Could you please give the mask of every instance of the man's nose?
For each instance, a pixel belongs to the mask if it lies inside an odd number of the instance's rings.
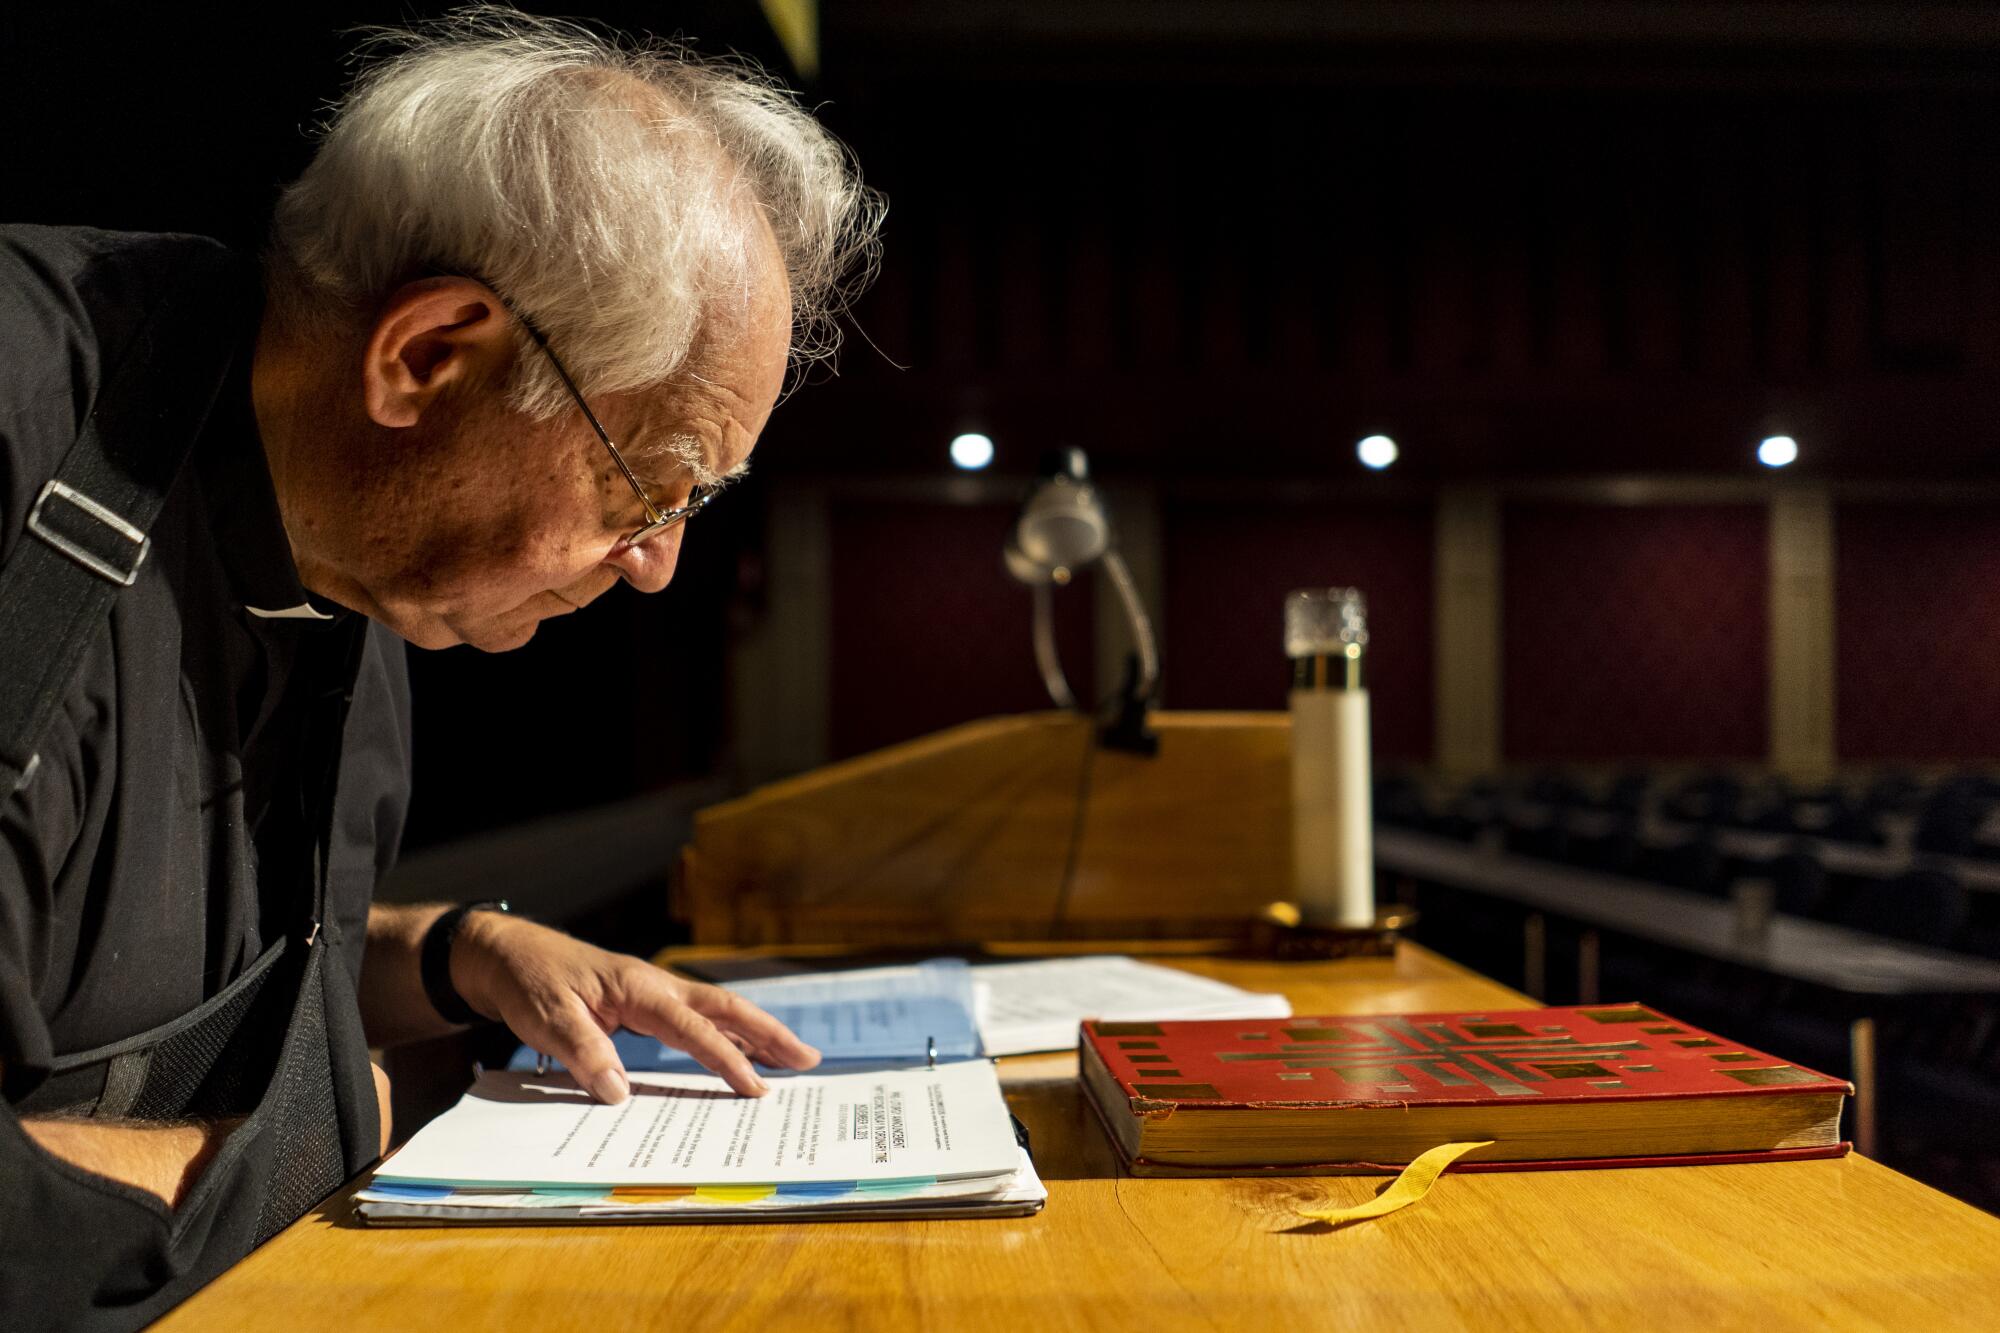
[[[660,591],[668,585],[676,569],[681,537],[679,530],[670,530],[636,546],[616,545],[605,558],[604,563],[616,569],[627,583],[642,592],[651,593]]]

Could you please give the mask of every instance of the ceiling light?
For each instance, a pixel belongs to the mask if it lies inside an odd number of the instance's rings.
[[[1769,468],[1782,468],[1792,463],[1797,459],[1799,451],[1796,441],[1790,436],[1779,435],[1764,439],[1758,447],[1757,456],[1760,462]]]
[[[1364,438],[1356,446],[1357,457],[1367,467],[1377,470],[1384,469],[1396,461],[1399,456],[1398,446],[1389,436],[1377,434]]]
[[[949,450],[952,461],[959,468],[971,471],[981,470],[990,465],[996,453],[993,442],[987,435],[976,433],[965,433],[954,438],[950,443]]]

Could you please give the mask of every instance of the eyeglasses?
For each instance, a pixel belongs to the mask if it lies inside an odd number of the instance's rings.
[[[699,486],[692,488],[687,504],[665,510],[654,503],[585,400],[573,379],[540,330],[531,322],[517,314],[516,318],[546,356],[641,504],[647,521],[624,539],[624,546],[634,547],[687,520],[711,503],[718,493],[715,488]]]

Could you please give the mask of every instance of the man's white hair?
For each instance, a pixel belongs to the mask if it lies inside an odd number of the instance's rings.
[[[378,32],[365,49],[374,58],[333,113],[316,157],[278,202],[268,263],[273,297],[294,317],[363,319],[399,284],[437,273],[477,277],[545,333],[585,390],[605,394],[659,385],[679,371],[715,301],[746,298],[760,244],[752,208],[769,223],[789,279],[795,360],[826,358],[839,340],[835,319],[873,272],[884,200],[862,184],[850,152],[782,89],[746,62],[699,57],[675,44],[609,39],[576,25],[479,5],[410,31]],[[511,394],[514,406],[543,419],[572,406],[558,378],[523,337]]]

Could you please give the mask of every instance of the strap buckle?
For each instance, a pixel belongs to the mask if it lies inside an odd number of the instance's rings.
[[[10,781],[6,780],[8,773],[13,770],[12,762],[0,758],[0,786],[6,786],[5,795],[10,797],[24,789],[31,782],[39,767],[40,757],[38,752],[30,755],[26,763]]]
[[[149,535],[97,501],[56,479],[44,485],[27,519],[27,530],[63,555],[106,580],[121,587],[131,586],[150,549]],[[133,548],[129,565],[114,564],[116,553],[98,553],[81,544],[80,538],[88,531],[96,530],[70,522],[71,533],[56,530],[60,511],[43,516],[50,499],[60,499]]]

